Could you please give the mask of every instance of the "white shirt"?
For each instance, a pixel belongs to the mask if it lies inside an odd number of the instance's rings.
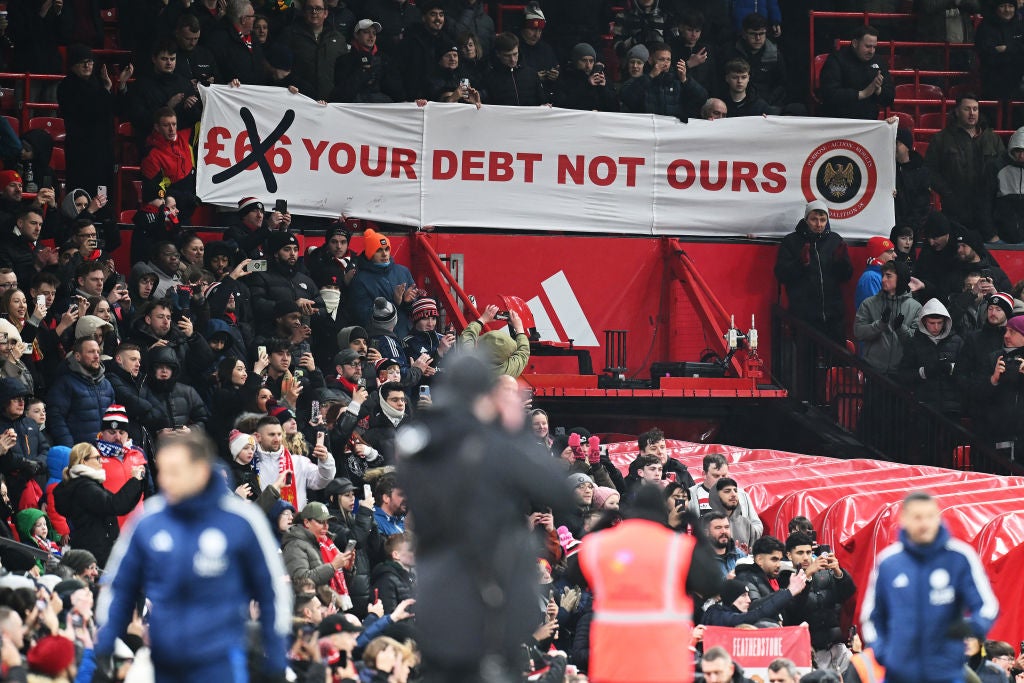
[[[294,472],[294,482],[296,490],[297,512],[301,512],[307,501],[307,490],[320,490],[326,487],[328,483],[334,479],[336,472],[336,463],[331,455],[315,463],[305,456],[292,454],[291,459]],[[257,445],[254,461],[259,473],[259,478],[261,490],[274,483],[280,474],[284,448],[276,452],[265,452]]]

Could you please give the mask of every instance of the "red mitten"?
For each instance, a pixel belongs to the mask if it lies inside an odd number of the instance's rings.
[[[572,451],[575,460],[582,461],[586,461],[586,455],[581,446],[581,438],[579,434],[575,432],[569,435],[568,444]]]
[[[835,250],[834,255],[834,261],[837,262],[845,261],[849,261],[848,247],[845,242],[841,242]]]
[[[801,254],[801,262],[803,266],[809,266],[810,262],[810,244],[805,244],[802,249]]]
[[[591,465],[598,465],[600,462],[600,439],[596,436],[591,436],[588,440],[588,460]]]
[[[568,440],[568,446],[574,449],[581,447],[581,438],[579,434],[574,432],[569,435]]]

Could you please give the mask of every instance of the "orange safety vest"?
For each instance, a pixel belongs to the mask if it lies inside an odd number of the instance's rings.
[[[685,588],[695,542],[692,536],[676,533],[655,522],[634,519],[625,521],[615,527],[584,537],[579,555],[580,566],[594,593],[594,612],[590,630],[589,676],[596,683],[689,683],[693,682],[694,666],[686,648],[691,639],[693,606]]]
[[[850,663],[856,670],[861,683],[884,683],[885,677],[885,669],[875,659],[872,649],[866,648],[860,653],[853,656]]]

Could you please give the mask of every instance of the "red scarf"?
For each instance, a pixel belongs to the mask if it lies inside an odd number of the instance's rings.
[[[296,480],[296,476],[292,461],[292,457],[287,448],[283,447],[279,462],[279,474],[283,471],[292,473],[291,484],[284,484],[281,489],[281,499],[291,504],[298,511]]]
[[[329,563],[341,553],[331,539],[327,535],[317,539],[319,544],[321,556],[325,563]],[[343,597],[343,601],[349,594],[343,571],[343,569],[338,568],[335,573],[329,584],[332,589],[338,594]]]

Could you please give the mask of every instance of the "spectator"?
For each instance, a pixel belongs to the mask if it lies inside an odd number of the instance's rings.
[[[106,408],[114,402],[113,388],[105,376],[105,370],[100,358],[99,344],[94,339],[84,338],[76,341],[58,372],[58,378],[50,389],[47,402],[50,409],[48,428],[54,443],[69,446],[82,442],[90,442],[100,430],[100,420]]]
[[[747,683],[751,680],[745,677],[741,666],[733,660],[723,647],[714,647],[705,652],[699,666],[707,683]]]
[[[998,265],[975,231],[966,231],[956,236],[958,264],[958,272],[956,276],[961,283],[970,272],[977,272],[988,282],[994,286],[994,291],[1008,291],[1012,288],[1012,284],[1006,274]]]
[[[141,172],[144,182],[159,186],[164,190],[165,194],[174,197],[179,216],[177,220],[189,224],[192,212],[197,202],[195,170],[193,164],[193,152],[188,133],[179,130],[177,117],[173,110],[168,107],[160,107],[153,115],[152,131],[146,141],[149,150],[141,163]],[[167,222],[165,213],[165,228]]]
[[[415,565],[415,555],[410,538],[404,532],[388,536],[384,543],[385,561],[373,568],[371,575],[371,590],[378,595],[386,613],[391,613],[403,602],[416,597],[415,579],[412,571]]]
[[[408,405],[409,401],[401,385],[396,382],[383,382],[378,391],[379,400],[374,412],[370,415],[368,427],[363,437],[368,445],[372,447],[383,456],[386,463],[390,464],[395,462],[395,441],[397,430],[407,423],[410,412]]]
[[[921,672],[927,670],[930,677],[960,679],[965,659],[963,637],[974,636],[982,639],[998,615],[999,607],[977,555],[971,547],[952,538],[942,521],[938,504],[929,494],[916,492],[904,499],[900,516],[900,542],[882,551],[877,560],[862,606],[864,615],[863,634],[880,664],[886,668],[886,682],[907,683],[920,680]],[[941,591],[942,601],[937,594],[926,600],[907,587],[927,585],[930,577],[942,586],[931,591]]]
[[[752,557],[753,563],[745,561],[738,563],[735,572],[737,580],[743,581],[747,584],[749,597],[753,604],[770,596],[779,590],[779,578],[786,545],[773,536],[762,536],[748,549],[744,548]],[[781,611],[770,616],[772,621],[778,623]],[[727,477],[718,481],[731,482],[735,489],[735,482]]]
[[[302,4],[302,19],[294,22],[285,29],[280,39],[294,54],[293,78],[300,92],[314,100],[325,100],[329,98],[335,85],[336,64],[341,56],[349,52],[345,35],[332,26],[326,26],[327,8],[324,0],[305,0]]]
[[[784,622],[787,626],[807,623],[810,629],[814,663],[817,668],[836,671],[842,674],[847,669],[852,653],[847,646],[841,624],[841,612],[846,602],[856,594],[856,588],[848,571],[843,571],[833,552],[825,553],[815,557],[813,551],[814,540],[802,533],[793,533],[786,540],[786,553],[796,572],[808,576],[806,589],[786,608]]]
[[[990,376],[987,383],[979,383],[976,397],[986,409],[978,411],[975,433],[982,434],[1010,457],[1014,455],[1022,433],[1019,420],[1015,416],[1024,398],[1024,333],[1024,315],[1009,318],[1004,335],[1002,348],[989,355]]]
[[[682,60],[677,61],[673,70],[671,49],[666,43],[655,43],[648,46],[651,69],[647,74],[634,76],[622,86],[620,96],[625,110],[638,113],[650,113],[676,117],[684,121],[698,113],[700,108],[707,99],[708,93],[696,80],[688,78],[686,62]]]
[[[795,664],[791,660],[783,658],[779,658],[772,661],[768,667],[769,683],[798,683],[800,676],[799,672]]]
[[[689,490],[695,486],[693,478],[684,464],[674,458],[670,457],[664,433],[661,429],[655,428],[640,434],[637,438],[638,446],[640,455],[653,455],[657,457],[662,466],[662,479],[677,483]]]
[[[903,385],[913,389],[916,399],[957,420],[961,411],[960,393],[952,377],[962,343],[961,338],[953,331],[952,321],[947,310],[938,300],[931,299],[921,308],[916,332],[909,343],[905,345],[898,375]]]
[[[52,270],[56,262],[53,257],[57,255],[54,250],[42,248],[38,243],[43,225],[43,216],[35,209],[29,208],[23,210],[17,217],[13,230],[3,233],[0,237],[0,263],[13,269],[21,287],[27,290],[36,274],[46,269]]]
[[[251,294],[254,313],[257,319],[269,323],[275,319],[275,307],[280,304],[294,303],[302,314],[308,316],[313,315],[318,304],[319,290],[308,275],[298,265],[299,246],[296,238],[289,231],[272,233],[265,241],[264,248],[266,252],[268,265],[266,271],[254,273],[248,280],[247,285]]]
[[[896,372],[903,357],[904,345],[909,344],[917,328],[918,316],[921,306],[911,295],[909,289],[909,268],[903,263],[889,262],[881,267],[881,289],[879,293],[865,299],[858,308],[854,324],[854,337],[860,344],[861,354],[865,361],[879,372],[888,375]]]
[[[737,547],[731,535],[731,526],[728,518],[725,514],[720,512],[711,511],[700,517],[700,529],[711,545],[717,565],[724,579],[732,576],[738,562],[741,558],[746,557],[746,553]]]
[[[209,85],[215,81],[219,70],[213,53],[206,47],[198,44],[201,36],[201,26],[200,21],[195,14],[181,14],[176,22],[173,36],[177,46],[177,51],[175,63],[175,73],[189,81],[195,81],[199,84]]]
[[[333,597],[332,604],[345,611],[351,609],[352,605],[343,570],[355,561],[355,550],[344,553],[339,552],[328,532],[328,522],[334,519],[322,502],[309,502],[303,507],[298,519],[300,523],[292,527],[284,534],[281,545],[286,569],[294,585],[302,579],[311,579],[317,587],[328,586]]]
[[[627,52],[625,62],[625,74],[628,79],[640,78],[645,74],[651,54],[645,45],[636,45]]]
[[[821,88],[820,93],[823,104],[822,113],[827,116],[872,120],[876,120],[881,109],[892,104],[894,97],[894,86],[886,64],[875,56],[878,40],[878,31],[874,27],[865,25],[853,30],[851,45],[829,56],[822,69],[820,77]]]
[[[83,188],[94,196],[98,194],[97,187],[113,187],[114,149],[114,119],[120,99],[124,97],[128,80],[132,77],[133,69],[131,64],[120,72],[116,91],[104,64],[97,73],[94,69],[95,61],[91,49],[80,44],[69,47],[67,61],[70,74],[58,85],[57,96],[66,131],[65,147],[66,153],[66,182],[69,187]]]
[[[913,132],[907,128],[898,128],[896,136],[896,193],[895,198],[896,226],[909,227],[911,231],[911,239],[922,228],[930,210],[932,184],[931,171],[920,154],[914,150]],[[910,243],[901,253],[912,253],[913,239]]]
[[[374,500],[372,495],[360,501],[356,510],[356,487],[349,479],[339,478],[334,480],[323,490],[329,501],[328,506],[336,518],[330,525],[331,532],[335,534],[336,544],[346,545],[351,540],[356,540],[355,561],[345,572],[346,583],[357,615],[364,616],[371,601],[370,584],[371,557],[376,558],[384,553],[383,540],[373,520]]]
[[[172,326],[174,316],[170,302],[161,299],[148,304],[142,311],[133,325],[128,340],[140,348],[146,350],[143,356],[143,367],[147,371],[151,368],[153,351],[162,348],[170,349],[177,360],[180,368],[191,384],[203,386],[206,370],[212,366],[215,360],[211,348],[202,335],[196,332],[190,318],[181,315],[176,324]]]
[[[148,462],[146,455],[140,448],[133,445],[127,430],[130,424],[123,405],[112,404],[104,412],[101,424],[102,428],[94,442],[101,455],[101,463],[106,474],[103,484],[107,491],[116,494],[125,483],[133,476],[134,468],[138,466],[147,466]],[[118,525],[123,528],[129,514],[119,515]],[[149,493],[152,489],[145,479],[144,493]],[[135,507],[135,511],[142,511],[141,503]]]
[[[438,56],[456,43],[454,32],[446,23],[445,10],[440,0],[428,0],[418,4],[423,18],[420,23],[409,28],[405,33],[400,44],[400,67],[404,84],[405,98],[412,100],[426,98],[430,71]]]
[[[894,244],[890,239],[879,236],[875,236],[868,239],[867,250],[868,257],[866,267],[858,281],[855,293],[855,306],[857,310],[865,299],[876,294],[881,290],[882,280],[881,266],[885,263],[893,260],[896,254]]]
[[[430,101],[447,102],[462,102],[480,105],[480,93],[470,84],[465,72],[460,65],[459,49],[457,45],[453,45],[442,52],[427,80],[427,96]]]
[[[709,98],[702,107],[700,113],[702,119],[712,121],[728,117],[728,109],[726,104],[723,100],[716,98]]]
[[[356,17],[351,8],[361,8],[362,3],[347,3],[340,0],[326,0],[326,9],[327,17],[325,21],[325,26],[334,30],[344,37],[351,35],[354,26],[356,22]]]
[[[126,514],[134,508],[142,496],[145,466],[132,467],[132,476],[116,494],[108,491],[102,486],[106,475],[101,462],[101,457],[95,447],[87,443],[79,443],[70,451],[69,466],[65,469],[62,482],[54,490],[53,495],[57,510],[67,519],[72,530],[71,547],[89,550],[96,558],[101,567],[106,565],[112,548],[119,534],[117,516]]]
[[[403,350],[403,355],[408,358],[418,358],[425,353],[432,359],[431,367],[437,368],[442,360],[455,346],[457,339],[453,331],[446,331],[443,335],[436,330],[439,314],[437,303],[434,299],[425,297],[419,299],[413,304],[411,314],[413,329],[411,333],[402,340]]]
[[[487,52],[482,51],[479,40],[475,34],[467,32],[460,32],[457,38],[460,66],[470,80],[470,84],[483,85],[485,78],[487,66],[487,55],[492,54],[493,47]]]
[[[497,306],[489,305],[479,319],[468,324],[460,337],[460,341],[463,346],[481,349],[482,358],[496,374],[517,378],[525,371],[530,359],[530,343],[518,314],[512,310],[508,311],[509,325],[512,329],[513,335],[509,335],[502,331],[494,331],[482,333],[483,329],[493,321],[498,312]]]
[[[544,12],[534,3],[527,6],[525,12],[524,23],[519,35],[519,63],[522,67],[535,70],[548,91],[552,90],[560,75],[560,68],[558,56],[553,47],[542,38],[547,23]],[[488,51],[481,54],[490,54]]]
[[[950,220],[943,213],[931,212],[924,223],[924,234],[927,244],[919,253],[914,268],[914,275],[924,286],[915,296],[926,301],[931,298],[948,301],[948,296],[960,288],[951,275],[956,269],[958,258],[958,241],[953,237],[963,229],[958,224],[955,230]]]
[[[459,34],[469,33],[476,37],[475,47],[480,54],[489,54],[493,51],[495,32],[495,23],[488,13],[485,4],[482,0],[449,0],[446,9],[447,22],[454,32]]]
[[[385,52],[397,54],[400,43],[408,30],[421,22],[421,11],[414,3],[407,0],[367,0],[364,10],[366,15],[374,21],[379,22],[382,28],[379,32],[380,43],[378,47]]]
[[[998,292],[986,298],[985,319],[980,328],[971,332],[965,336],[954,371],[954,376],[962,393],[963,403],[968,414],[973,419],[978,419],[981,413],[988,409],[981,397],[985,394],[992,368],[990,360],[994,354],[1003,348],[1003,341],[1008,318],[1012,315],[1014,300],[1012,296],[1003,292]]]
[[[1016,658],[1016,653],[1010,644],[1002,641],[986,641],[984,645],[984,653],[985,659],[978,671],[979,679],[984,683],[1009,683],[1013,678],[1013,671]]]
[[[276,480],[281,472],[291,472],[292,476],[286,478],[285,484],[281,489],[281,499],[299,508],[304,508],[307,501],[307,490],[321,490],[334,478],[336,471],[335,461],[325,446],[318,444],[312,453],[315,464],[311,459],[303,457],[294,457],[283,444],[283,432],[280,421],[276,417],[266,416],[258,420],[256,433],[257,447],[255,461],[260,472],[260,486],[265,488]]]
[[[831,231],[827,205],[818,199],[806,205],[804,218],[797,225],[796,229],[782,240],[774,270],[777,280],[785,286],[791,312],[838,343],[844,342],[842,293],[839,286],[852,277],[852,268],[846,243],[839,235]]]
[[[244,361],[236,358],[224,358],[218,365],[218,382],[219,388],[215,390],[211,404],[211,417],[209,423],[209,432],[215,443],[219,446],[226,443],[225,438],[231,430],[235,417],[244,412],[247,406],[253,403],[262,385],[262,376],[269,363],[269,356],[263,354],[253,363],[252,372],[249,372]]]
[[[191,386],[181,381],[181,365],[174,348],[160,347],[150,351],[148,364],[150,369],[149,385],[158,403],[164,406],[169,423],[168,429],[178,431],[205,430],[209,417],[209,410],[197,391]]]
[[[393,261],[390,240],[384,235],[372,229],[364,231],[364,258],[358,261],[358,271],[350,285],[349,310],[351,318],[365,328],[371,319],[376,297],[383,297],[398,308],[398,321],[395,328],[396,335],[407,335],[409,328],[408,316],[413,301],[417,298],[419,293],[408,268]]]
[[[781,51],[776,43],[768,39],[769,23],[766,17],[757,13],[750,13],[743,18],[739,38],[723,54],[724,63],[737,59],[743,59],[750,66],[750,83],[769,105],[769,113],[779,113],[790,100],[787,84],[786,68]],[[721,90],[717,86],[713,91]]]
[[[124,406],[128,418],[129,428],[133,441],[137,443],[144,443],[162,429],[170,426],[169,420],[164,408],[145,381],[145,375],[141,372],[142,364],[142,351],[136,344],[123,343],[114,351],[112,360],[105,363],[106,375],[114,391],[114,399],[116,403]]]
[[[582,42],[573,48],[570,64],[560,76],[555,88],[554,104],[562,108],[592,111],[619,111],[619,106],[614,90],[607,81],[603,64],[596,61],[596,52],[592,46]]]
[[[703,478],[702,484],[692,486],[689,491],[690,509],[694,515],[699,517],[711,512],[710,499],[710,492],[715,486],[718,480],[729,475],[729,466],[725,456],[720,453],[712,453],[704,456],[702,464]]]
[[[272,231],[285,230],[290,223],[290,217],[285,219],[286,214],[275,211],[267,218],[263,203],[254,197],[245,197],[238,201],[237,223],[229,226],[225,236],[225,241],[233,244],[238,251],[245,257],[262,258],[261,246],[270,235]]]
[[[156,43],[151,53],[152,69],[147,73],[140,74],[128,90],[126,105],[126,113],[131,122],[141,152],[154,143],[145,139],[158,121],[154,116],[159,109],[170,108],[182,130],[191,130],[198,122],[203,108],[195,86],[191,81],[194,76],[181,74],[176,70],[178,46],[174,40],[164,39]]]
[[[806,578],[802,571],[793,575],[787,588],[777,591],[755,602],[750,595],[750,584],[739,578],[726,580],[721,590],[720,601],[705,611],[702,623],[707,626],[736,627],[740,625],[754,626],[760,623],[769,626],[779,623],[779,615],[806,586]],[[709,675],[715,671],[702,663],[706,681],[735,681],[726,670],[724,677],[712,679]],[[708,663],[708,655],[722,648],[713,648],[705,654],[703,662]],[[718,660],[712,656],[711,663],[718,667]]]
[[[943,212],[951,218],[980,232],[986,241],[996,238],[991,219],[991,194],[988,190],[992,166],[1005,154],[1003,143],[980,116],[977,98],[969,93],[957,97],[956,106],[946,127],[934,136],[928,148],[925,160],[931,172],[932,188],[941,196]]]
[[[537,70],[531,67],[525,67],[519,63],[519,40],[513,33],[505,32],[496,37],[494,54],[484,82],[486,95],[486,102],[490,104],[516,106],[538,106],[548,102],[548,96]]]
[[[669,25],[668,12],[661,7],[661,0],[638,0],[617,13],[613,21],[612,30],[615,50],[620,56],[625,54],[629,49],[638,44],[664,43]]]
[[[1024,241],[1024,127],[1016,131],[1010,138],[1007,146],[1008,162],[999,170],[995,180],[995,195],[992,208],[995,234],[1000,241],[1017,244]]]
[[[760,538],[763,526],[759,519],[750,520],[740,509],[740,494],[737,482],[727,477],[723,477],[716,482],[715,491],[710,498],[711,510],[722,512],[729,518],[731,531],[735,541],[741,549],[745,550],[756,544]]]
[[[403,99],[404,95],[401,79],[389,56],[383,52],[377,44],[378,36],[381,30],[381,24],[369,19],[362,19],[355,25],[351,48],[347,53],[338,58],[335,68],[335,86],[330,96],[330,101],[366,103],[384,103]]]
[[[669,33],[666,41],[672,49],[672,61],[676,62],[681,59],[686,60],[689,77],[694,79],[710,92],[716,89],[718,84],[717,62],[712,51],[717,50],[717,46],[712,47],[705,41],[701,41],[704,25],[704,15],[698,11],[688,11],[679,16],[676,26]]]
[[[750,65],[740,58],[728,61],[724,68],[727,91],[724,98],[729,118],[749,116],[760,116],[769,113],[768,103],[760,97],[756,89],[750,85]]]
[[[133,609],[141,596],[148,596],[154,603],[150,627],[152,660],[156,669],[174,676],[202,680],[229,680],[244,657],[246,630],[243,614],[252,600],[259,604],[263,671],[271,681],[284,678],[288,595],[281,593],[283,568],[266,521],[258,512],[229,493],[211,465],[216,457],[212,445],[193,434],[173,440],[159,450],[161,501],[146,512],[120,542],[110,568],[111,588],[102,594],[98,611],[104,626],[97,639],[96,652],[98,658],[110,657],[115,641],[131,621]],[[166,538],[179,556],[196,559],[183,564],[179,571],[168,571],[166,553],[148,550],[154,538]],[[210,591],[207,595],[183,594],[172,587],[183,580],[190,585],[203,584]],[[200,534],[186,533],[179,520],[187,513],[204,531]]]
[[[1004,100],[1019,99],[1021,95],[1020,81],[1024,73],[1024,22],[1017,13],[1018,7],[1015,1],[995,0],[984,13],[984,18],[978,27],[975,39],[975,46],[981,63],[982,95],[985,99]]]
[[[253,7],[248,0],[228,0],[226,12],[213,28],[205,32],[205,43],[213,54],[219,69],[217,83],[229,83],[236,80],[243,84],[260,85],[266,81],[263,65],[263,52],[261,47],[253,42],[251,33],[255,18]]]

